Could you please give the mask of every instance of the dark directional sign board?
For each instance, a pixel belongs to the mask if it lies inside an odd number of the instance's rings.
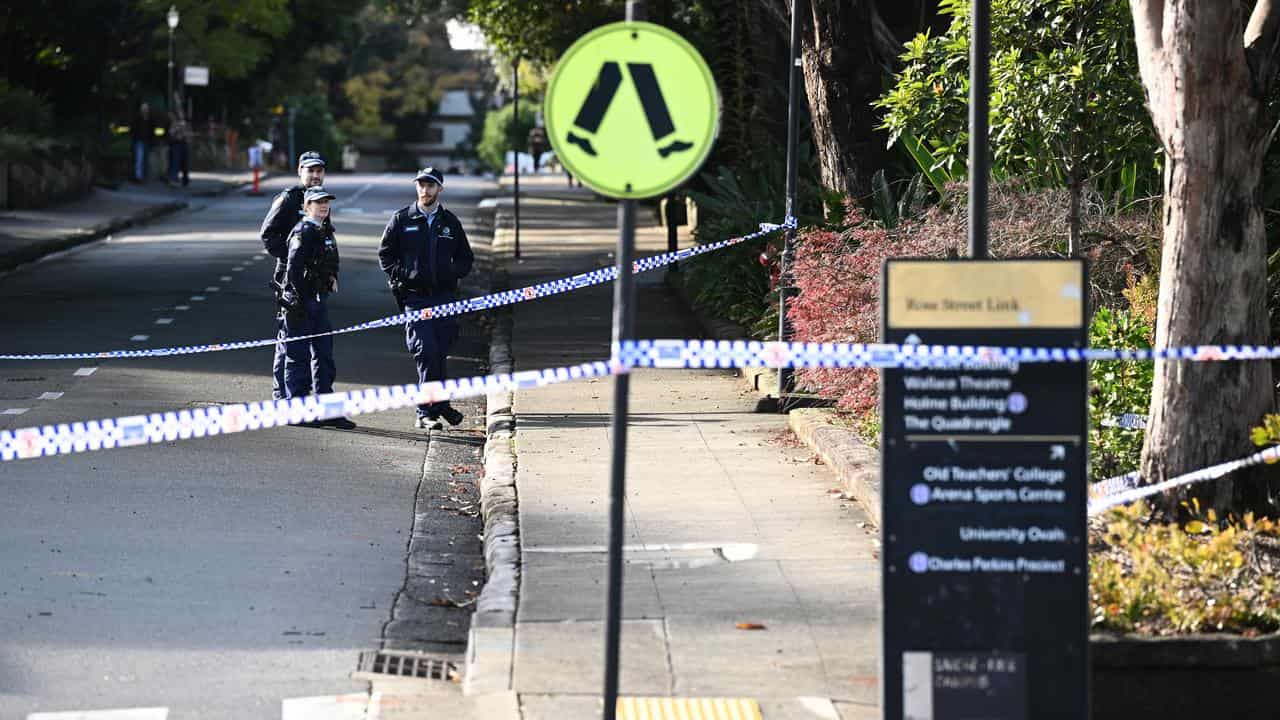
[[[977,362],[951,369],[887,369],[882,373],[883,707],[885,720],[1079,720],[1087,717],[1086,399],[1087,370],[1084,364]],[[1061,260],[907,260],[888,260],[883,269],[883,333],[885,342],[902,344],[1085,347],[1085,275],[1084,262]]]

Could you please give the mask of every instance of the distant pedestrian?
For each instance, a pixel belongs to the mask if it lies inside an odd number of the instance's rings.
[[[289,235],[302,215],[305,190],[322,185],[325,178],[326,163],[318,152],[308,150],[299,156],[297,170],[299,183],[281,192],[274,200],[261,226],[260,235],[264,248],[276,261],[270,285],[274,294],[277,309],[280,301],[280,294],[284,287]],[[277,399],[285,397],[284,376],[286,348],[284,343],[277,343],[273,360],[273,397]],[[283,317],[276,313],[277,333],[283,328]],[[324,223],[332,231],[332,224],[326,215]]]
[[[130,132],[133,154],[133,168],[132,181],[137,182],[142,182],[146,180],[149,149],[154,137],[155,122],[151,115],[149,103],[144,101],[139,104],[130,123]]]
[[[419,171],[415,178],[417,201],[396,212],[383,231],[378,259],[401,311],[413,311],[454,301],[459,280],[471,271],[474,257],[461,223],[455,215],[440,203],[444,182],[443,173],[431,167]],[[406,320],[406,344],[414,357],[420,383],[444,380],[447,376],[446,361],[450,346],[458,337],[459,325],[454,317]],[[462,422],[464,416],[447,401],[418,405],[415,427],[421,429],[443,429],[442,419],[455,426]]]
[[[338,290],[339,255],[333,228],[326,224],[333,195],[320,186],[307,188],[304,197],[304,215],[289,236],[284,287],[281,294],[283,320],[280,339],[294,338],[332,331],[327,309],[327,297]],[[336,370],[333,354],[333,336],[325,336],[287,343],[284,377],[286,397],[291,398],[332,393]],[[357,427],[349,418],[339,417],[302,424],[350,429]]]
[[[173,183],[181,182],[184,187],[189,184],[189,165],[191,128],[183,110],[180,96],[175,92],[171,102],[168,128],[169,158],[168,180]]]

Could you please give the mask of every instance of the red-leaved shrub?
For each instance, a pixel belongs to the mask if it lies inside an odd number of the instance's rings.
[[[845,202],[845,216],[837,228],[802,228],[798,236],[792,279],[800,294],[788,303],[788,317],[793,329],[793,340],[808,342],[879,342],[881,265],[889,257],[958,257],[967,254],[967,193],[963,184],[949,187],[943,202],[928,208],[918,220],[905,221],[889,231],[871,223],[856,203]],[[1122,294],[1132,283],[1136,269],[1138,277],[1155,270],[1149,250],[1158,240],[1158,213],[1145,209],[1118,212],[1087,192],[1082,219],[1085,253],[1090,262],[1091,307],[1128,306]],[[1015,180],[991,184],[988,209],[990,254],[994,257],[1061,256],[1066,252],[1066,209],[1069,201],[1064,190],[1036,188]],[[838,408],[862,417],[878,407],[878,384],[875,370],[814,369],[800,371],[796,376],[802,386],[836,402]]]
[[[891,230],[872,226],[856,203],[846,203],[843,227],[837,231],[816,228],[800,231],[793,268],[793,281],[800,295],[788,303],[788,316],[796,342],[879,342],[881,265],[889,257],[942,257],[958,254],[962,243],[938,234],[922,233],[912,223],[904,223]],[[862,416],[878,407],[877,371],[870,369],[805,369],[796,374],[800,384],[824,397],[833,398],[840,409]]]

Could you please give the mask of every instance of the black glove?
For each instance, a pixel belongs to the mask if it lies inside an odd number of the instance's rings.
[[[278,304],[288,312],[292,312],[301,309],[301,303],[300,299],[291,288],[286,287],[279,292],[278,299]]]
[[[405,304],[408,292],[398,274],[388,278],[388,285],[398,307],[403,313]]]

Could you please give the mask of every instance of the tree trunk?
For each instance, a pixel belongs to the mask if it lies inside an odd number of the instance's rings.
[[[858,198],[870,195],[873,173],[888,166],[887,135],[875,129],[881,120],[870,105],[885,89],[886,77],[897,64],[904,42],[938,20],[936,13],[937,0],[920,0],[887,2],[871,0],[799,0],[802,23],[802,67],[822,185]],[[784,0],[783,18],[789,18],[788,3]]]
[[[1131,0],[1142,76],[1152,117],[1166,154],[1163,240],[1156,347],[1204,344],[1265,344],[1268,340],[1265,239],[1262,216],[1256,200],[1266,139],[1263,99],[1271,63],[1246,52],[1245,3],[1234,0]],[[1153,483],[1250,452],[1249,431],[1274,404],[1269,364],[1262,361],[1157,363],[1148,431],[1141,457],[1144,481]],[[1259,483],[1241,483],[1233,494],[1230,478],[1191,491],[1222,508],[1259,505]],[[1166,509],[1175,511],[1182,492],[1166,496]],[[1269,0],[1260,0],[1258,10],[1268,12]]]

